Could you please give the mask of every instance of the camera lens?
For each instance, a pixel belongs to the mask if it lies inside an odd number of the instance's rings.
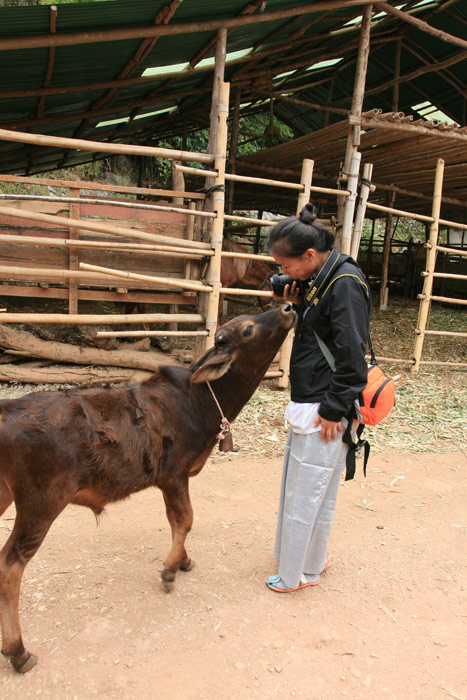
[[[292,286],[294,279],[288,275],[280,273],[276,273],[270,277],[270,283],[273,291],[276,296],[283,297],[286,285]]]

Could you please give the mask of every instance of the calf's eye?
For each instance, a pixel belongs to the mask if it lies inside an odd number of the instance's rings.
[[[247,326],[244,332],[244,336],[246,336],[247,337],[252,335],[253,331],[253,325],[248,325],[250,326]]]

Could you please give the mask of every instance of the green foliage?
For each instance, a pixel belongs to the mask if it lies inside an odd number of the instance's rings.
[[[422,222],[412,219],[395,217],[393,220],[393,243],[402,242],[421,243],[425,242],[425,227]],[[383,217],[375,220],[373,240],[373,249],[382,250],[384,240],[386,221]],[[363,226],[361,242],[361,250],[368,250],[371,237],[373,223],[369,219],[365,219]]]

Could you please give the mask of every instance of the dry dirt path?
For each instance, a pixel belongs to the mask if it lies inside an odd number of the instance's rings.
[[[190,486],[196,516],[188,547],[198,564],[192,572],[179,574],[175,590],[169,595],[161,590],[158,573],[170,540],[160,492],[149,490],[108,508],[98,528],[90,511],[69,506],[53,526],[41,549],[26,570],[21,601],[23,631],[28,647],[40,656],[38,665],[26,676],[16,676],[5,661],[0,662],[0,700],[43,698],[47,700],[138,700],[142,698],[174,700],[243,700],[293,697],[308,700],[360,699],[425,700],[467,697],[465,577],[466,453],[403,455],[385,451],[372,456],[366,481],[360,471],[355,481],[341,486],[335,526],[329,552],[332,564],[318,586],[282,596],[268,590],[263,581],[276,570],[272,549],[281,467],[279,454],[248,460],[245,454],[214,456]],[[1,519],[2,538],[12,525],[13,507]]]

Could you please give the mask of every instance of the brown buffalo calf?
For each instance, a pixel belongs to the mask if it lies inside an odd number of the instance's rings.
[[[192,562],[185,549],[185,538],[191,528],[193,516],[187,480],[200,471],[216,442],[221,422],[221,411],[232,422],[252,395],[295,319],[295,313],[289,308],[283,307],[254,316],[239,316],[217,330],[214,346],[189,367],[163,366],[149,379],[141,383],[104,387],[32,393],[18,399],[0,401],[0,515],[14,501],[17,508],[13,531],[0,553],[0,608],[2,632],[2,651],[17,671],[25,673],[35,665],[37,658],[26,651],[22,641],[18,610],[20,585],[25,566],[39,548],[53,521],[69,503],[83,505],[100,514],[106,505],[153,485],[162,490],[172,534],[172,545],[164,565],[162,580],[167,589],[173,586],[177,569],[191,569]]]

